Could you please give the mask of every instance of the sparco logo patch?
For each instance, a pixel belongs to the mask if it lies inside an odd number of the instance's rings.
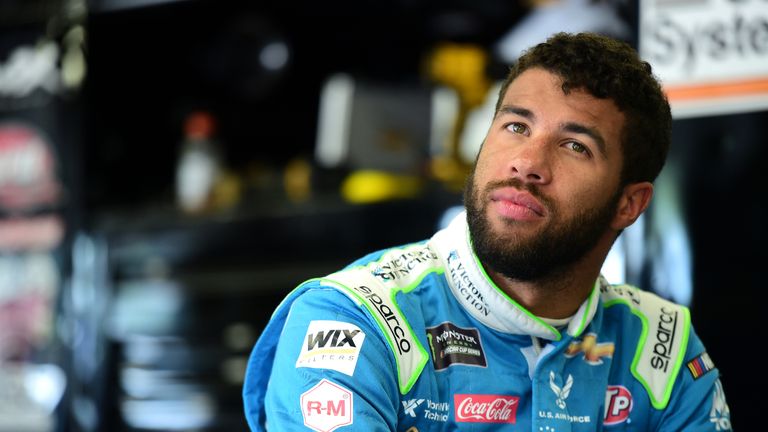
[[[359,354],[366,335],[354,324],[337,321],[318,320],[310,322],[308,328],[300,354],[296,362],[296,367],[302,367],[332,369],[353,376]]]
[[[324,378],[316,385],[301,395],[300,402],[305,426],[315,431],[322,432],[330,432],[340,427],[353,424],[353,394],[343,387]]]
[[[677,326],[679,312],[676,310],[671,310],[666,307],[661,307],[658,319],[658,324],[655,336],[655,340],[653,348],[653,354],[651,358],[651,365],[654,369],[661,370],[665,372],[669,369],[673,343],[675,339],[675,330]]]
[[[633,407],[633,401],[631,393],[626,387],[618,385],[609,385],[606,390],[604,424],[607,425],[613,425],[626,422]]]
[[[449,322],[445,322],[437,326],[427,328],[427,337],[432,355],[434,366],[436,370],[441,370],[455,364],[461,364],[475,366],[486,367],[487,365],[478,330],[470,328],[461,328]]]
[[[486,423],[515,423],[519,397],[515,396],[495,395],[486,395],[454,394],[455,417],[457,422]]]
[[[412,348],[412,344],[403,328],[403,324],[400,321],[390,305],[369,287],[362,285],[354,287],[354,290],[362,294],[374,308],[376,313],[382,318],[393,338],[394,344],[400,355],[409,352]]]

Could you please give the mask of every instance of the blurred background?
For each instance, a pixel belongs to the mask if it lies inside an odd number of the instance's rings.
[[[628,41],[651,61],[671,100],[675,118],[672,154],[658,182],[655,202],[643,218],[618,241],[603,271],[612,282],[630,282],[691,307],[694,324],[721,374],[736,429],[757,426],[766,401],[758,318],[764,312],[768,207],[764,176],[768,169],[768,9],[764,0],[390,0],[386,1],[84,0],[0,0],[0,431],[246,431],[240,395],[247,355],[275,306],[298,282],[334,271],[369,251],[430,237],[460,205],[464,178],[489,124],[500,81],[523,49],[557,31],[596,31]]]

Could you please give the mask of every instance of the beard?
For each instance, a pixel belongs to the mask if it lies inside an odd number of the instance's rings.
[[[614,216],[621,194],[621,187],[603,205],[595,208],[587,208],[566,220],[558,217],[561,213],[557,205],[541,193],[534,184],[524,183],[516,178],[490,183],[480,192],[474,182],[474,169],[468,177],[464,192],[464,198],[471,241],[475,253],[483,265],[512,280],[527,281],[539,281],[552,279],[564,274],[578,261],[594,248],[607,229]],[[514,220],[505,220],[505,226],[511,229],[507,232],[496,232],[492,227],[487,214],[490,192],[500,187],[512,187],[526,191],[536,198],[544,205],[551,220],[542,230],[528,237],[514,232],[513,228],[522,223]]]

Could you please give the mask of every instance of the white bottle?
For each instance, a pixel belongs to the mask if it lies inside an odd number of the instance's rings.
[[[212,194],[217,181],[222,172],[221,160],[217,146],[214,140],[215,122],[211,114],[206,112],[194,112],[187,117],[184,126],[185,135],[178,161],[176,176],[176,191],[178,204],[185,213],[199,213],[208,209],[211,204]]]

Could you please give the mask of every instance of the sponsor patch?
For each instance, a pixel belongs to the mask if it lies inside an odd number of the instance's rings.
[[[417,417],[415,410],[417,407],[423,403],[425,399],[411,399],[402,401],[404,412],[408,415],[412,417]]]
[[[637,288],[627,285],[611,285],[601,278],[600,281],[600,290],[601,294],[606,295],[610,299],[614,300],[617,299],[621,299],[628,302],[628,303],[637,307],[642,307],[641,298],[637,291]]]
[[[626,387],[619,385],[609,385],[606,390],[605,403],[604,425],[616,425],[627,421],[633,406],[633,401],[631,393]]]
[[[384,286],[370,274],[368,268],[359,268],[336,273],[323,280],[324,285],[335,287],[358,304],[364,306],[371,314],[382,331],[385,335],[394,355],[398,370],[398,383],[401,394],[405,395],[411,388],[428,361],[428,354],[416,337],[398,306],[394,297],[399,290]],[[370,286],[359,284],[360,279],[372,282]]]
[[[455,416],[456,422],[481,423],[515,423],[519,397],[515,396],[497,395],[458,394],[454,395]]]
[[[603,363],[602,357],[612,357],[615,348],[613,343],[611,342],[598,343],[596,334],[590,333],[585,335],[582,340],[576,341],[571,343],[565,352],[565,356],[570,358],[574,357],[580,353],[583,353],[583,357],[586,362],[591,365],[599,365]]]
[[[350,323],[326,320],[316,320],[310,322],[303,343],[302,349],[295,366],[300,367],[331,369],[352,376],[364,341],[365,335],[360,328]]]
[[[572,375],[569,374],[567,379],[565,383],[562,387],[558,386],[555,382],[555,375],[553,371],[550,371],[550,387],[556,397],[556,405],[561,409],[566,409],[566,400],[569,396],[574,382]]]
[[[670,308],[662,307],[655,323],[654,342],[653,349],[653,353],[650,360],[651,367],[664,372],[669,372],[671,365],[671,361],[674,351],[674,344],[677,339],[678,323],[680,319],[678,310]]]
[[[632,372],[640,381],[647,391],[652,405],[655,409],[664,409],[669,402],[676,377],[683,365],[683,357],[690,332],[690,311],[685,307],[674,304],[657,296],[630,286],[606,287],[601,284],[602,299],[604,307],[612,307],[616,305],[624,305],[630,308],[633,314],[641,318],[643,329],[642,337],[636,351],[636,358],[631,367]]]
[[[732,427],[730,419],[730,411],[726,401],[722,385],[719,379],[715,382],[715,387],[712,398],[712,406],[710,410],[710,422],[714,424],[716,431],[731,431]]]
[[[353,424],[353,394],[345,388],[324,378],[316,385],[302,394],[300,398],[301,408],[305,426],[317,432],[330,432],[340,427]]]
[[[452,250],[446,259],[449,266],[449,272],[457,292],[460,296],[459,298],[465,306],[475,309],[482,315],[487,317],[490,313],[490,308],[480,289],[474,284],[469,276],[465,267],[460,259],[456,250]]]
[[[664,408],[669,401],[675,378],[683,364],[683,357],[690,330],[690,317],[688,309],[674,305],[657,298],[647,309],[641,311],[647,320],[647,337],[638,348],[639,358],[632,366],[636,374],[643,378],[643,384],[647,389],[653,406],[658,409]]]
[[[398,251],[395,255],[389,254],[382,258],[382,260],[372,271],[372,275],[384,282],[395,281],[408,278],[414,274],[419,274],[426,268],[433,265],[438,259],[437,254],[428,246],[421,246]]]
[[[715,368],[714,364],[708,354],[705,352],[700,355],[687,363],[687,367],[691,374],[694,380],[695,380],[703,376]]]
[[[403,410],[404,414],[409,416],[412,418],[423,418],[430,421],[437,422],[444,422],[448,421],[450,405],[448,402],[433,402],[432,400],[423,398],[415,398],[415,399],[402,400]]]
[[[427,336],[432,354],[433,363],[436,370],[440,370],[445,369],[451,365],[460,364],[483,367],[487,367],[486,358],[482,346],[478,330],[471,328],[461,328],[449,322],[445,322],[434,327],[426,328]]]
[[[571,392],[574,382],[573,376],[569,374],[567,378],[563,380],[562,386],[558,385],[554,371],[550,371],[549,378],[549,386],[555,396],[555,405],[561,410],[566,412],[558,412],[539,410],[538,417],[543,419],[565,421],[571,423],[591,423],[592,417],[588,415],[575,415],[567,412],[567,400]]]

